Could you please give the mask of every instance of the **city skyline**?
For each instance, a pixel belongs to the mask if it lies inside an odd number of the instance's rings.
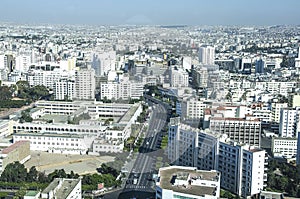
[[[156,0],[148,1],[150,0],[136,1],[138,0],[124,1],[118,0],[106,1],[86,0],[88,1],[70,0],[59,1],[55,0],[42,2],[35,0],[19,1],[21,0],[4,0],[0,9],[0,22],[29,23],[72,24],[105,25],[167,25],[277,25],[281,24],[292,25],[297,25],[300,15],[297,9],[300,5],[300,1],[295,0],[281,1],[277,0],[271,1],[264,1],[254,0],[250,2],[244,2],[236,0],[228,1],[215,0],[211,1],[202,1],[190,0],[186,1],[172,0],[160,1]]]

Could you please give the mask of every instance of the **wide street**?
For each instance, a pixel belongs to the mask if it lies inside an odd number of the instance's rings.
[[[163,136],[162,134],[162,130],[165,126],[167,121],[167,111],[163,105],[159,104],[154,104],[150,103],[152,109],[152,113],[149,122],[148,130],[145,134],[145,138],[143,143],[138,154],[132,169],[125,183],[124,189],[120,192],[119,198],[153,198],[155,195],[155,183],[152,179],[152,177],[155,172],[156,157],[165,153],[160,148],[160,144]],[[104,195],[104,198],[116,198],[116,193]]]

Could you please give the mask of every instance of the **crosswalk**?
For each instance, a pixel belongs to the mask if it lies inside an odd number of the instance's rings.
[[[146,189],[146,186],[138,185],[126,185],[125,188],[128,189]]]

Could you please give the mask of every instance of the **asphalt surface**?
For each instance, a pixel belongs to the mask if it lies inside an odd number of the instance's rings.
[[[108,199],[112,198],[116,199],[117,198],[121,199],[140,198],[146,199],[147,198],[155,198],[155,183],[152,177],[157,171],[155,170],[156,160],[157,157],[163,155],[163,150],[160,149],[160,144],[163,136],[162,131],[166,124],[168,115],[167,111],[163,105],[159,104],[153,104],[149,103],[152,108],[152,112],[151,116],[149,120],[149,124],[147,132],[146,132],[144,141],[142,145],[131,170],[125,183],[123,190],[108,194],[107,194],[102,198]]]

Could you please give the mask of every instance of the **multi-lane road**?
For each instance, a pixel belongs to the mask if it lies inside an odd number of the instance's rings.
[[[149,104],[151,106],[152,112],[151,116],[148,122],[149,123],[147,131],[145,133],[145,138],[131,170],[125,183],[124,188],[119,195],[119,198],[153,198],[155,195],[155,185],[152,177],[155,172],[156,158],[164,153],[160,148],[160,144],[163,136],[162,131],[166,124],[168,115],[166,108],[160,104],[152,104],[150,101]],[[112,198],[113,196],[106,195],[104,198]]]
[[[160,104],[152,105],[152,112],[151,116],[149,120],[149,124],[143,144],[140,148],[140,152],[137,156],[135,163],[127,181],[125,187],[126,190],[131,190],[131,189],[135,190],[139,189],[140,190],[149,190],[153,185],[152,176],[155,170],[156,157],[163,151],[159,150],[160,146],[160,142],[162,138],[162,132],[161,132],[164,127],[166,123],[167,117],[167,113],[164,107]]]

